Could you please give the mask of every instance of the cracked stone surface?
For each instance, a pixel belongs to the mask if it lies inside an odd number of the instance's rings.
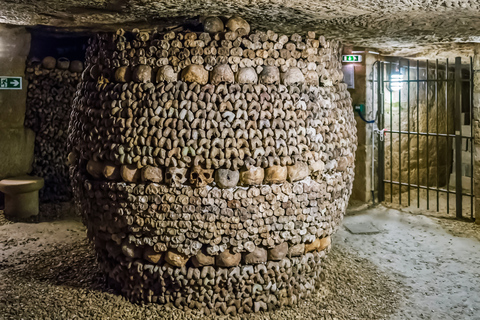
[[[466,56],[471,55],[474,42],[480,42],[480,0],[392,0],[388,1],[376,0],[301,0],[297,1],[283,0],[207,0],[203,1],[189,0],[180,1],[172,0],[36,0],[0,0],[0,23],[19,25],[44,25],[77,29],[110,30],[120,27],[162,27],[178,25],[189,19],[204,15],[214,15],[229,16],[237,13],[249,21],[254,28],[269,29],[288,34],[310,30],[314,30],[328,37],[341,40],[346,44],[372,48],[387,55],[427,57],[439,57],[459,55]]]

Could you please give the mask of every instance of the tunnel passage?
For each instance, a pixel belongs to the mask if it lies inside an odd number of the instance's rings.
[[[95,36],[87,49],[85,70],[74,101],[69,131],[70,167],[75,198],[96,249],[99,262],[115,287],[131,300],[172,304],[183,309],[201,309],[206,314],[232,314],[273,309],[281,306],[294,305],[321,286],[321,263],[330,247],[330,237],[343,217],[352,188],[356,132],[350,97],[342,81],[340,44],[311,32],[306,35],[280,35],[274,32],[251,31],[247,22],[236,16],[224,23],[219,17],[204,20],[204,32],[119,31]]]

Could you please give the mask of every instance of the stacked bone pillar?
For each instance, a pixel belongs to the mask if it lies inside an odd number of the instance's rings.
[[[32,174],[44,178],[45,184],[40,191],[40,199],[46,202],[69,201],[71,197],[71,186],[67,161],[67,135],[73,99],[83,70],[83,63],[79,61],[70,61],[65,58],[56,59],[52,57],[45,57],[42,62],[28,61],[26,72],[28,83],[26,116],[25,117],[25,126],[35,131],[34,161]]]
[[[310,33],[305,37],[295,34],[289,37],[271,32],[252,31],[243,19],[234,16],[224,25],[219,18],[209,18],[204,22],[205,32],[134,32],[99,35],[92,41],[87,53],[87,64],[74,104],[70,128],[71,157],[76,162],[71,168],[75,194],[90,236],[94,241],[101,266],[125,296],[132,300],[171,304],[183,309],[200,309],[205,313],[237,314],[294,305],[321,286],[321,264],[330,245],[330,237],[343,217],[352,187],[356,132],[350,97],[342,80],[339,43]]]

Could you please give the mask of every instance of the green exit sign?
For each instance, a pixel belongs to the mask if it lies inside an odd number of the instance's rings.
[[[343,55],[342,57],[342,61],[345,62],[362,62],[362,55]]]
[[[22,77],[14,77],[4,76],[0,76],[0,90],[21,90],[22,88]]]

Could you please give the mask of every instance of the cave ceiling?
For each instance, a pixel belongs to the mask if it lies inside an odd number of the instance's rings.
[[[329,0],[300,0],[296,1],[278,0],[206,0],[202,1],[184,0],[61,0],[0,0],[0,23],[12,25],[35,26],[39,25],[76,31],[110,31],[120,27],[127,28],[161,28],[178,26],[206,15],[229,16],[233,14],[242,15],[255,29],[269,29],[288,34],[312,30],[329,38],[337,38],[347,45],[369,48],[387,55],[435,58],[459,55],[470,56],[474,46],[480,42],[480,0]]]

